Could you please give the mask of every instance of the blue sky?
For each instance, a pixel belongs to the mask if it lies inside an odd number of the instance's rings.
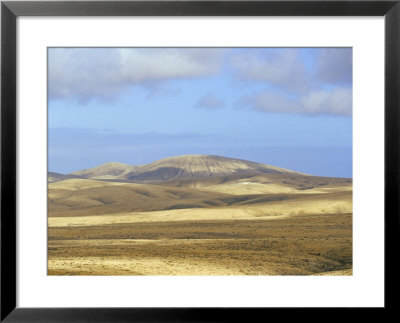
[[[352,177],[352,48],[50,48],[48,54],[48,101],[49,171],[67,173],[112,161],[138,165],[171,156],[189,154],[208,154],[245,159],[322,176]]]

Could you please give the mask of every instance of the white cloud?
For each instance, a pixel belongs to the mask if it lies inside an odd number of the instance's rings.
[[[299,50],[291,48],[281,49],[274,48],[272,49],[256,50],[252,49],[247,51],[248,52],[236,56],[232,58],[232,65],[236,72],[236,76],[240,79],[247,81],[259,81],[282,87],[294,91],[303,91],[308,87],[309,77],[306,66],[302,60],[301,61]]]
[[[301,103],[307,113],[314,114],[321,114],[344,115],[352,115],[352,88],[339,87],[333,89],[329,91],[327,90],[313,91],[301,98]]]
[[[351,115],[352,59],[352,48],[317,48],[311,49],[289,48],[262,48],[240,49],[210,48],[51,48],[49,52],[49,99],[74,99],[79,101],[113,99],[120,94],[135,87],[145,87],[148,91],[147,99],[160,95],[175,95],[180,92],[173,80],[185,80],[216,75],[240,79],[244,84],[269,90],[244,97],[240,100],[240,104],[264,111],[292,113],[344,115]],[[196,108],[216,109],[225,105],[222,99],[210,93],[200,98],[194,106]]]
[[[157,81],[174,78],[189,78],[213,74],[219,69],[220,50],[206,49],[178,49],[172,48],[158,49],[123,49],[119,50],[121,59],[121,68],[120,75],[122,80],[133,83]]]
[[[235,71],[237,77],[242,80],[249,81],[262,82],[288,91],[300,93],[314,90],[323,84],[336,85],[349,85],[352,81],[352,48],[318,48],[308,49],[307,53],[298,48],[268,48],[266,49],[250,49],[232,57],[231,63]]]
[[[315,115],[343,115],[348,116],[352,114],[352,88],[338,87],[331,90],[316,90],[296,97],[292,97],[274,92],[268,91],[261,92],[242,98],[238,103],[239,106],[245,106],[262,111],[278,113],[289,113]]]
[[[189,49],[169,48],[51,48],[49,52],[49,98],[72,98],[80,100],[88,100],[94,98],[107,98],[119,93],[131,86],[153,86],[157,83],[174,79],[184,79],[211,75],[217,73],[221,65],[223,50],[208,48]]]
[[[314,48],[310,49],[288,48],[275,48],[273,49],[249,49],[233,57],[232,62],[236,77],[241,80],[266,86],[267,90],[243,97],[237,104],[244,106],[248,106],[261,111],[281,113],[291,113],[315,115],[323,114],[328,115],[351,115],[352,111],[352,48]]]

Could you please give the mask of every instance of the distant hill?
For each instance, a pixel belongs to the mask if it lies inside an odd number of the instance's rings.
[[[186,179],[219,178],[225,176],[234,176],[242,178],[265,174],[282,174],[305,175],[297,172],[273,166],[245,160],[224,157],[211,155],[185,155],[162,159],[149,164],[137,166],[115,162],[106,163],[93,168],[76,171],[67,175],[52,173],[51,179],[61,180],[63,176],[67,176],[63,179],[74,178],[82,178],[102,180],[139,182],[155,182]]]
[[[146,165],[141,166],[132,172],[125,174],[122,178],[135,181],[161,181],[182,178],[201,178],[218,177],[226,175],[247,174],[267,173],[286,174],[295,172],[285,169],[259,163],[244,160],[208,155],[187,155],[162,159]]]
[[[67,175],[59,173],[53,172],[48,172],[48,181],[49,183],[56,182],[69,179],[81,178],[80,176],[72,175]]]
[[[85,178],[96,179],[117,179],[123,177],[127,174],[135,171],[140,166],[136,166],[117,162],[108,162],[110,163],[103,164],[93,168],[87,169],[82,170],[70,173],[69,175],[73,175]]]

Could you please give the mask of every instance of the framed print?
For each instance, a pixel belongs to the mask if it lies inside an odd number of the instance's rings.
[[[2,139],[1,256],[1,321],[83,321],[234,321],[269,310],[305,308],[393,308],[395,304],[390,292],[397,284],[393,255],[398,241],[398,213],[399,1],[212,1],[34,2],[6,1],[2,3],[2,64],[1,135]]]

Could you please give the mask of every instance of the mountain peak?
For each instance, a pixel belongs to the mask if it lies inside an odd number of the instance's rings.
[[[268,165],[244,160],[212,155],[184,155],[165,158],[140,167],[133,172],[125,175],[126,179],[133,180],[146,180],[151,181],[166,180],[180,178],[194,178],[211,177],[231,175],[249,173],[249,174],[262,173],[294,173],[292,171]]]

